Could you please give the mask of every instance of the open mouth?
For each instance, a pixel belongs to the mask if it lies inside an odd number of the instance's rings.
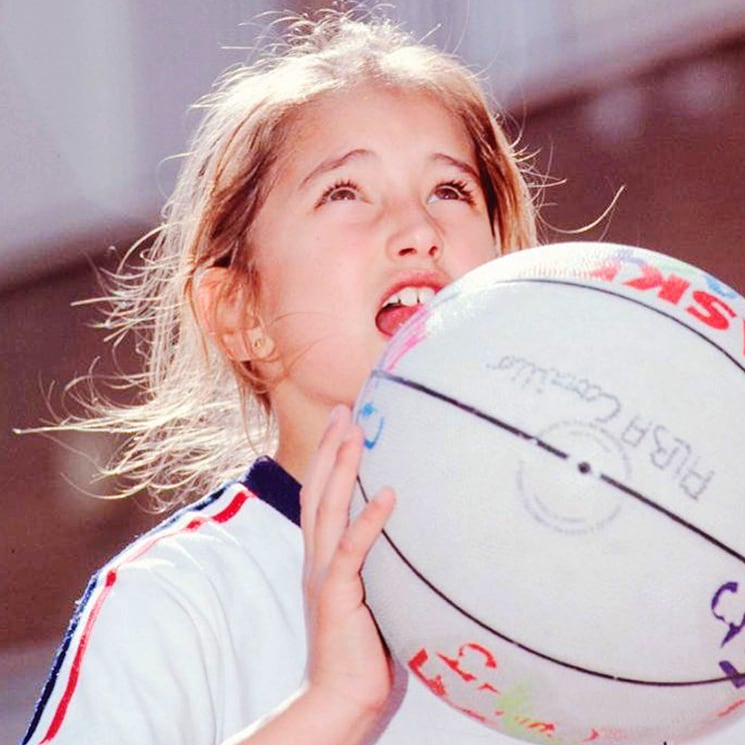
[[[410,318],[418,311],[421,306],[433,298],[436,292],[435,288],[428,286],[417,286],[410,285],[401,288],[392,293],[383,303],[376,316],[376,325],[379,331],[387,336],[391,336]]]

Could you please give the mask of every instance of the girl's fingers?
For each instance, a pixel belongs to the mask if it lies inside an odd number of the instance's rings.
[[[315,523],[314,548],[314,561],[318,568],[326,567],[331,560],[348,525],[349,513],[349,505],[358,469],[362,448],[362,434],[358,427],[351,427],[338,451],[334,467],[329,476],[324,493],[318,506]]]
[[[306,551],[305,572],[306,592],[315,593],[321,581],[330,580],[359,582],[359,571],[368,551],[382,530],[396,500],[391,490],[384,490],[373,499],[353,522],[349,525],[349,507],[363,446],[363,432],[351,423],[351,411],[345,407],[337,407],[322,438],[309,470],[301,494],[301,519]]]
[[[395,492],[389,488],[385,488],[376,495],[344,532],[338,543],[338,547],[334,557],[329,564],[329,579],[336,579],[341,580],[357,577],[361,570],[364,560],[375,541],[381,533],[395,505]]]

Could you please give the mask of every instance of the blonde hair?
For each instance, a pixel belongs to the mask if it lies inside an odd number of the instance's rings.
[[[536,242],[533,206],[518,158],[492,113],[476,77],[454,58],[417,41],[384,17],[359,17],[349,13],[326,12],[314,20],[293,18],[281,44],[276,44],[260,61],[229,71],[199,105],[206,113],[194,136],[160,226],[149,248],[143,240],[129,251],[110,287],[111,308],[105,325],[114,343],[132,332],[147,364],[143,373],[127,377],[126,385],[138,394],[137,402],[125,407],[88,400],[85,417],[69,417],[57,428],[112,432],[126,438],[104,473],[121,478],[123,494],[147,489],[160,505],[188,500],[223,479],[246,469],[251,448],[255,454],[270,447],[276,435],[267,391],[248,364],[229,363],[215,345],[207,343],[194,308],[194,285],[201,270],[213,266],[231,267],[237,283],[255,293],[259,280],[252,260],[251,227],[271,186],[274,166],[304,105],[327,93],[369,82],[390,87],[428,91],[462,120],[473,143],[492,223],[504,250],[522,249]]]

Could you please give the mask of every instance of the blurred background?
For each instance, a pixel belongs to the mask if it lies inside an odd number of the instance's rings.
[[[0,541],[0,744],[19,739],[58,641],[91,572],[129,540],[163,518],[148,511],[145,500],[105,501],[86,494],[106,487],[91,483],[95,463],[112,448],[106,438],[67,439],[66,448],[44,437],[12,435],[12,428],[36,425],[49,414],[47,400],[59,402],[59,387],[97,362],[100,373],[137,364],[124,348],[117,363],[109,358],[100,333],[91,328],[97,311],[71,304],[99,293],[94,267],[110,267],[132,242],[158,224],[160,208],[174,181],[178,155],[198,117],[187,109],[226,67],[243,61],[265,25],[267,10],[311,10],[325,3],[258,0],[64,0],[0,0],[0,309],[3,339],[0,373],[0,459],[3,485]],[[545,176],[543,240],[556,241],[597,219],[624,189],[610,215],[581,238],[631,243],[670,253],[703,267],[736,290],[745,291],[745,2],[736,0],[403,0],[388,13],[485,73],[495,99],[507,114],[509,131],[534,158],[537,172]]]

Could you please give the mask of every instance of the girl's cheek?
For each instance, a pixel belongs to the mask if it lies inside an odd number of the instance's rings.
[[[360,206],[355,206],[343,212],[339,218],[339,225],[357,229],[364,228],[374,223],[375,213],[373,209]]]

